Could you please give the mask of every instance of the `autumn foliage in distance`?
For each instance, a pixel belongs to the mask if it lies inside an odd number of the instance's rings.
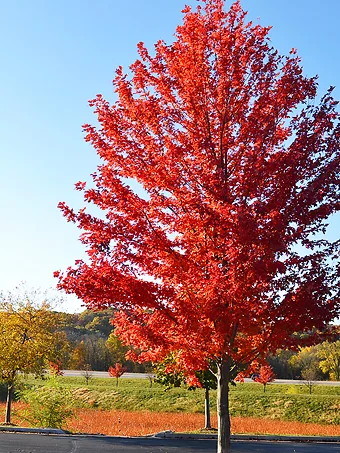
[[[255,376],[254,381],[263,384],[264,392],[266,391],[266,385],[271,382],[275,380],[275,375],[271,366],[267,365],[262,365],[259,370],[259,373]]]
[[[115,307],[115,332],[125,343],[139,347],[135,360],[157,362],[172,353],[189,380],[196,371],[209,367],[216,374],[218,384],[219,452],[230,452],[229,437],[228,385],[232,380],[254,360],[259,360],[279,348],[294,348],[301,339],[294,332],[319,332],[339,314],[339,241],[332,243],[324,235],[329,217],[339,211],[340,155],[339,151],[340,129],[332,87],[318,102],[316,77],[308,78],[303,75],[299,57],[294,49],[283,57],[272,47],[268,37],[270,28],[248,23],[239,1],[224,11],[224,0],[202,0],[195,11],[186,6],[182,25],[178,26],[173,44],[158,41],[152,55],[142,43],[138,44],[139,59],[130,66],[129,75],[119,66],[113,82],[116,100],[111,106],[100,94],[91,102],[100,126],[84,125],[86,140],[92,144],[102,161],[89,184],[78,182],[75,189],[83,192],[85,202],[103,211],[100,217],[83,208],[76,212],[64,202],[58,204],[65,218],[79,227],[89,259],[79,260],[64,272],[56,272],[58,287],[81,298],[89,308]],[[306,335],[306,341],[313,342],[313,336]]]
[[[61,361],[57,361],[53,362],[51,360],[48,364],[50,373],[53,377],[63,376],[64,372],[62,370],[61,365]]]
[[[122,366],[122,364],[118,363],[117,362],[114,366],[110,366],[108,370],[109,375],[116,378],[116,384],[118,387],[118,381],[121,376],[127,371],[127,368]]]

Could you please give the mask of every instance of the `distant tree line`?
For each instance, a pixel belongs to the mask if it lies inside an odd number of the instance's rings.
[[[126,359],[126,354],[130,348],[124,345],[114,333],[114,328],[112,322],[114,315],[112,309],[96,312],[89,310],[73,314],[54,311],[46,305],[45,309],[50,313],[53,320],[54,332],[54,342],[57,352],[52,354],[53,349],[49,348],[49,360],[56,362],[61,369],[68,369],[102,371],[107,371],[109,367],[119,363],[130,372],[156,372],[161,377],[162,364],[140,364]],[[340,326],[330,326],[330,333],[327,340],[313,346],[301,347],[296,351],[291,351],[279,349],[276,353],[268,357],[268,361],[277,379],[301,379],[306,381],[327,380],[340,380]],[[17,349],[10,341],[11,337],[3,328],[0,338],[2,357],[0,365],[0,381],[6,381],[7,375],[12,368],[8,366],[9,361],[13,362],[14,353],[10,353],[12,346]],[[3,303],[0,309],[0,317],[9,316],[10,308]],[[21,371],[27,368],[23,362],[15,368]],[[20,326],[23,336],[26,331],[24,326]],[[29,316],[29,305],[24,307]],[[6,350],[12,360],[6,359]],[[11,333],[15,332],[14,328],[10,328]],[[46,323],[49,318],[45,316]],[[303,345],[303,337],[300,341]],[[44,366],[42,360],[40,365]]]
[[[98,312],[88,310],[78,313],[71,314],[62,312],[53,312],[53,316],[57,320],[59,336],[63,335],[63,346],[59,348],[59,366],[64,369],[106,371],[114,364],[119,363],[130,372],[151,372],[153,369],[151,364],[140,364],[126,359],[126,354],[130,348],[126,346],[115,336],[112,321],[115,313],[110,309]],[[328,336],[328,340],[321,342],[314,346],[302,347],[297,351],[293,351],[278,349],[276,353],[268,357],[268,363],[278,379],[300,379],[309,381],[320,380],[340,380],[340,326],[329,327],[333,334]],[[157,366],[153,370],[157,371]]]
[[[65,313],[60,313],[64,323],[64,330],[68,341],[69,347],[62,360],[62,368],[69,369],[84,370],[88,368],[98,371],[107,371],[112,364],[121,363],[130,372],[142,372],[147,371],[148,366],[144,364],[139,364],[126,359],[125,356],[129,349],[129,347],[123,345],[121,341],[114,335],[114,331],[112,323],[113,314],[112,310],[107,310],[96,312],[86,310],[80,313],[71,314]]]
[[[340,329],[338,328],[333,337],[314,346],[302,347],[297,351],[278,350],[275,355],[269,356],[268,361],[272,368],[277,378],[282,379],[301,379],[306,381],[329,380],[340,381]]]
[[[121,363],[130,372],[150,372],[151,364],[139,364],[126,359],[125,356],[129,349],[114,334],[112,322],[114,314],[110,309],[98,312],[87,310],[75,314],[59,313],[64,322],[64,329],[69,345],[62,361],[62,368],[85,370],[89,366],[92,370],[101,371],[107,371],[112,364]],[[279,350],[274,354],[268,357],[268,363],[272,368],[277,378],[282,379],[325,380],[340,380],[340,326],[331,326],[332,334],[328,339],[314,346],[302,347],[297,351]]]

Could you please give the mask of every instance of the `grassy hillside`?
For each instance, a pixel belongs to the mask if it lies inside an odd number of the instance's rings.
[[[254,383],[244,383],[231,388],[230,397],[230,411],[232,416],[251,417],[257,417],[275,420],[298,421],[306,423],[340,424],[340,387],[332,386],[313,386],[313,395],[309,395],[307,387],[303,385],[282,385],[276,384],[268,385],[264,394],[262,385]],[[84,378],[60,377],[56,380],[60,386],[70,388],[73,394],[76,406],[85,408],[89,407],[104,410],[115,409],[131,411],[175,412],[204,413],[204,391],[200,389],[190,391],[183,387],[167,390],[159,384],[154,384],[151,388],[148,380],[138,379],[132,380],[120,379],[118,388],[114,379],[107,379],[93,378],[87,386]],[[32,387],[50,385],[49,380],[26,379],[25,386]],[[211,406],[213,412],[216,402],[216,392],[211,390]]]

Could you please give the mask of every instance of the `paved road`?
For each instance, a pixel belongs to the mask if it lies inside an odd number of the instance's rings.
[[[210,440],[191,440],[169,439],[143,438],[126,438],[74,436],[53,436],[30,434],[20,434],[0,433],[0,453],[138,453],[215,453],[216,449],[216,441]],[[285,442],[243,441],[236,441],[232,443],[232,453],[340,453],[340,444],[326,444],[318,443],[308,444]]]
[[[142,373],[126,373],[121,376],[121,378],[129,378],[127,379],[135,378],[148,379],[148,374]],[[270,384],[300,384],[304,381],[298,380],[291,380],[277,379]],[[84,371],[78,370],[63,370],[64,376],[83,376]],[[314,384],[319,385],[331,385],[340,386],[340,381],[313,381]],[[109,378],[110,376],[108,372],[100,371],[91,371],[93,377]],[[246,378],[244,382],[254,382],[250,378]]]
[[[129,379],[136,378],[144,379],[148,379],[148,375],[144,373],[127,373],[129,372],[122,374],[121,378],[125,378]],[[84,371],[78,370],[63,370],[64,376],[83,377],[84,375]],[[105,378],[110,378],[112,379],[108,372],[102,371],[91,371],[91,375],[92,377]]]
[[[275,379],[274,381],[269,384],[294,384],[299,385],[306,381],[301,380],[297,380],[279,379]],[[325,385],[336,386],[340,386],[340,381],[313,381],[313,385]],[[253,382],[250,378],[246,378],[245,381],[246,382]]]

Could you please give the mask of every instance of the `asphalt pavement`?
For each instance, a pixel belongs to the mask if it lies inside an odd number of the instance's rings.
[[[128,379],[148,379],[148,374],[144,373],[131,373],[125,372],[121,377],[121,378]],[[84,371],[80,370],[62,370],[64,376],[79,377],[83,377],[84,375]],[[99,378],[112,378],[107,371],[90,371],[89,373],[92,377]]]
[[[216,453],[216,440],[183,439],[141,438],[129,438],[102,436],[49,435],[37,434],[19,434],[0,432],[0,453],[137,453]],[[232,445],[232,453],[340,453],[340,443],[305,443],[258,441],[241,441],[233,440]]]

